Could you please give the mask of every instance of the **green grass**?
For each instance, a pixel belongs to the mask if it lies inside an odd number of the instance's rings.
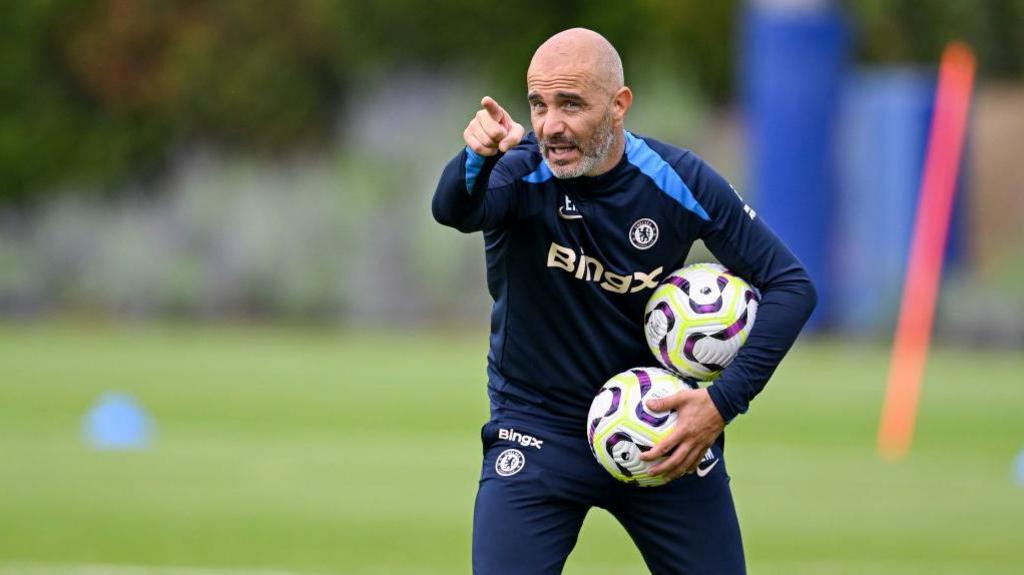
[[[480,462],[478,432],[486,413],[483,374],[485,339],[481,333],[341,333],[269,328],[97,327],[10,324],[0,327],[0,573],[122,573],[106,565],[200,567],[206,570],[281,570],[304,573],[443,574],[468,572],[471,511]],[[874,439],[887,359],[883,347],[807,341],[796,348],[752,410],[729,427],[728,457],[751,573],[809,574],[1012,573],[1024,571],[1024,489],[1011,482],[1011,460],[1024,446],[1024,359],[1020,354],[939,349],[930,362],[914,449],[903,464],[884,464],[875,454]],[[102,392],[112,390],[131,392],[154,415],[158,429],[152,449],[142,452],[92,452],[80,437],[83,415]],[[642,562],[620,527],[599,510],[593,510],[565,572],[608,574],[643,572]],[[131,569],[123,573],[197,574],[201,571]]]

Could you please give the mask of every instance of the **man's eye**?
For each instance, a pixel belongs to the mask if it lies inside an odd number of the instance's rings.
[[[581,109],[580,103],[573,101],[568,101],[563,104],[563,106],[566,110],[575,111]]]
[[[535,111],[542,111],[547,107],[541,102],[534,102],[531,104],[531,108]]]

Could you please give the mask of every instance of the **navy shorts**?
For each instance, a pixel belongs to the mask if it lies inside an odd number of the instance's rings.
[[[686,475],[664,486],[643,488],[618,482],[597,463],[590,452],[583,430],[577,434],[554,433],[529,424],[495,419],[482,427],[483,465],[475,506],[472,549],[473,573],[480,575],[531,574],[559,574],[574,545],[586,514],[592,506],[606,509],[621,523],[639,549],[650,572],[656,574],[734,575],[746,573],[740,532],[723,457],[723,440],[711,448],[714,458],[702,461],[699,474]]]

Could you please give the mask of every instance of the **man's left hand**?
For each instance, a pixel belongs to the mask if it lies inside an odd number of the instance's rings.
[[[665,398],[648,400],[645,404],[648,410],[654,412],[662,412],[676,410],[678,416],[675,428],[671,434],[645,453],[640,456],[642,460],[651,461],[667,455],[667,458],[650,469],[651,474],[664,476],[668,482],[694,470],[707,450],[724,430],[725,423],[710,397],[706,389],[686,389]]]

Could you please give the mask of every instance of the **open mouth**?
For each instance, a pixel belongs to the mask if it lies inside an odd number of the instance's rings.
[[[547,157],[554,161],[567,161],[575,158],[578,151],[577,147],[569,145],[550,145],[546,147]]]

